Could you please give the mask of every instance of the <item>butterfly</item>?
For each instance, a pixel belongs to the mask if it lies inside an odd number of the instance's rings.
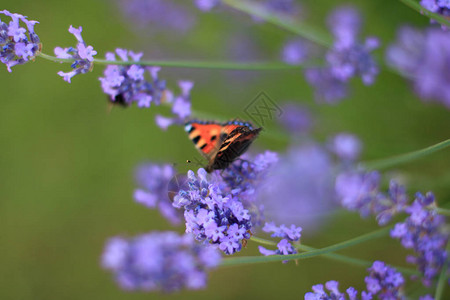
[[[212,121],[203,121],[193,120],[185,123],[185,130],[189,135],[189,137],[203,156],[208,159],[208,164],[205,169],[208,173],[218,169],[224,169],[229,166],[232,162],[246,151],[258,135],[262,128],[253,128],[252,124],[236,120],[220,123]]]

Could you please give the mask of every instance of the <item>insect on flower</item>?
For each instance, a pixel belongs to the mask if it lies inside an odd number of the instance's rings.
[[[253,129],[251,123],[235,120],[224,123],[220,123],[213,121],[201,121],[193,120],[185,123],[185,131],[189,133],[189,138],[192,140],[196,147],[209,162],[205,169],[208,172],[218,169],[225,169],[237,158],[245,152],[258,135],[262,128]]]

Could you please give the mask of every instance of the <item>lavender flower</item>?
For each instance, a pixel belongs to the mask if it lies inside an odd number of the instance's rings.
[[[285,223],[294,224],[310,231],[317,230],[325,219],[333,209],[335,200],[333,166],[330,155],[321,146],[314,144],[310,144],[303,146],[292,146],[286,153],[281,155],[278,162],[269,172],[256,191],[258,203],[264,205],[264,209],[270,217],[270,220],[280,224]]]
[[[405,299],[402,292],[403,287],[405,282],[402,275],[393,268],[388,266],[383,262],[379,261],[375,261],[370,269],[368,269],[369,275],[365,279],[367,291],[362,291],[360,300],[369,300],[376,296],[379,299]],[[358,291],[352,287],[351,287],[346,290],[347,294],[339,292],[339,283],[336,281],[329,281],[324,285],[328,292],[325,290],[322,284],[314,285],[312,288],[313,292],[305,293],[305,300],[336,299],[346,300],[344,299],[354,300],[358,299]]]
[[[450,2],[447,0],[421,0],[420,3],[421,6],[434,13],[440,14],[441,15],[447,18],[450,17]],[[435,23],[435,20],[431,20],[432,23]],[[444,25],[441,27],[446,28]]]
[[[404,299],[402,291],[403,286],[405,281],[402,275],[393,268],[380,261],[375,261],[372,266],[369,270],[369,275],[365,279],[367,290],[371,295],[377,295],[379,299]]]
[[[15,65],[22,64],[34,59],[41,51],[41,45],[39,37],[34,31],[34,25],[40,22],[34,21],[29,21],[25,16],[15,13],[11,13],[6,10],[0,11],[0,12],[0,13],[11,18],[9,24],[5,23],[0,20],[0,61],[6,65],[9,72],[12,72],[11,67]],[[20,27],[20,20],[27,26],[27,29]]]
[[[170,125],[175,124],[181,125],[185,123],[187,119],[191,114],[191,99],[190,92],[193,86],[193,82],[189,81],[179,81],[179,87],[181,91],[181,94],[175,97],[173,95],[169,90],[166,94],[165,102],[172,105],[171,110],[173,117],[165,117],[158,114],[155,118],[156,123],[161,129],[166,130]]]
[[[158,78],[159,67],[149,67],[145,68],[136,64],[137,65],[108,65],[104,71],[104,77],[99,78],[104,92],[110,96],[110,102],[124,106],[128,106],[136,101],[138,107],[149,107],[153,103],[157,105],[161,103],[166,88],[165,81]],[[116,52],[122,61],[129,61],[129,57],[133,61],[139,61],[143,54],[117,48]],[[112,61],[116,60],[114,53],[108,52],[105,59]],[[145,78],[145,70],[150,73],[152,80],[148,82]]]
[[[75,61],[70,67],[75,70],[65,73],[61,71],[57,72],[64,80],[70,83],[72,77],[78,74],[83,74],[92,71],[94,58],[93,58],[97,53],[92,46],[86,46],[86,45],[81,36],[82,29],[81,25],[78,29],[71,25],[68,31],[75,36],[78,42],[76,48],[71,47],[67,48],[56,47],[54,50],[55,55],[59,58],[64,59],[71,59]]]
[[[257,190],[259,190],[272,169],[279,160],[277,152],[266,151],[263,153],[259,154],[252,158],[248,158],[247,160],[237,160],[224,170],[220,171],[216,170],[213,174],[219,184],[220,188],[223,192],[238,196],[245,208],[249,210],[253,226],[261,226],[265,220],[264,207],[259,200]]]
[[[297,242],[300,240],[302,228],[300,227],[296,227],[293,223],[289,228],[283,224],[280,226],[276,226],[274,222],[264,224],[263,231],[268,232],[272,232],[272,237],[282,238],[277,245],[277,250],[269,250],[261,246],[259,248],[260,253],[266,256],[271,255],[286,255],[293,254],[297,253],[297,251],[291,242]]]
[[[377,172],[360,172],[350,171],[339,174],[336,180],[335,187],[338,199],[342,206],[351,211],[359,211],[362,217],[367,217],[371,215],[376,215],[379,225],[385,225],[396,214],[404,210],[408,199],[404,187],[398,185],[395,181],[390,181],[389,194],[383,194],[380,190],[380,174]]]
[[[299,104],[291,102],[292,103],[287,103],[283,105],[281,109],[283,112],[281,116],[278,120],[285,129],[292,134],[297,135],[303,133],[308,133],[312,127],[314,121],[310,111],[305,107]]]
[[[194,0],[196,5],[198,9],[204,12],[210,11],[214,8],[218,6],[221,2],[221,0]]]
[[[323,285],[319,284],[312,286],[313,292],[309,292],[305,294],[304,299],[307,300],[338,299],[342,300],[347,299],[347,295],[349,300],[354,300],[358,299],[357,297],[358,291],[352,287],[348,288],[346,291],[347,294],[340,292],[338,287],[339,283],[336,281],[329,281],[325,283],[325,287],[328,291],[325,290]],[[371,294],[367,294],[366,292],[362,292],[361,299],[365,300],[369,300],[372,298]]]
[[[153,208],[158,207],[160,212],[168,221],[174,225],[180,224],[182,217],[182,213],[174,208],[171,201],[168,196],[168,189],[170,180],[175,176],[175,169],[170,165],[161,165],[148,163],[139,166],[136,172],[136,177],[138,184],[143,188],[136,189],[134,192],[134,197],[135,201],[149,208]]]
[[[375,78],[378,73],[378,68],[375,62],[369,53],[379,47],[378,39],[374,37],[369,37],[362,43],[358,42],[358,36],[361,23],[359,14],[353,7],[342,7],[335,10],[328,18],[328,25],[335,39],[333,46],[326,54],[327,67],[320,69],[316,69],[315,72],[307,71],[306,76],[308,81],[318,90],[322,90],[320,93],[316,91],[316,97],[324,97],[320,100],[330,103],[337,102],[346,96],[346,85],[349,80],[354,77],[360,76],[365,85],[369,85],[373,83]],[[323,91],[323,89],[329,89],[332,91]]]
[[[195,18],[189,10],[182,5],[166,0],[154,0],[150,1],[146,0],[118,0],[121,11],[127,19],[127,23],[132,25],[146,32],[163,31],[169,30],[174,33],[184,34],[194,26],[195,22]]]
[[[449,63],[450,59],[450,34],[437,28],[432,28],[422,31],[409,27],[402,27],[397,34],[397,41],[389,47],[386,54],[388,63],[400,71],[413,81],[415,89],[419,96],[428,101],[436,101],[441,103],[448,108],[450,108],[450,67]]]
[[[137,290],[174,292],[184,288],[191,289],[201,289],[206,287],[207,281],[207,271],[219,265],[221,257],[218,251],[211,246],[197,244],[190,235],[180,236],[173,232],[153,232],[128,239],[117,237],[110,239],[106,245],[102,259],[103,267],[113,272],[116,280],[123,289],[130,290]]]
[[[331,151],[335,153],[337,157],[344,161],[354,161],[359,158],[362,146],[360,141],[355,135],[347,133],[340,133],[333,137],[329,143],[329,147]]]
[[[177,208],[184,208],[184,214],[186,222],[186,232],[193,234],[196,240],[208,242],[212,244],[217,244],[222,251],[227,254],[232,254],[241,250],[243,240],[250,238],[252,225],[250,215],[248,210],[244,208],[237,195],[230,194],[222,192],[217,181],[209,179],[205,170],[200,168],[196,177],[193,171],[188,171],[188,178],[189,190],[179,190],[179,194],[175,196],[173,205]]]
[[[448,254],[445,248],[449,239],[448,231],[446,231],[446,227],[445,218],[437,213],[434,208],[435,202],[434,195],[429,191],[425,196],[417,192],[415,201],[404,210],[409,215],[404,222],[397,223],[391,233],[391,237],[400,239],[402,244],[405,248],[414,250],[416,256],[408,256],[407,261],[416,265],[423,275],[423,283],[429,286],[434,278],[438,275],[447,259]]]
[[[305,40],[297,38],[289,40],[285,43],[282,49],[281,55],[281,59],[288,64],[295,65],[299,65],[307,59],[308,55],[308,46]]]

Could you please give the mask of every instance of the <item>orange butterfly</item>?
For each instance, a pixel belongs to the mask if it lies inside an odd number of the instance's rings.
[[[220,123],[212,121],[203,121],[193,120],[185,123],[185,130],[189,135],[195,146],[209,161],[205,169],[208,172],[218,169],[224,169],[230,165],[233,161],[245,152],[258,135],[262,128],[253,129],[253,127],[250,123],[235,120],[224,123]]]

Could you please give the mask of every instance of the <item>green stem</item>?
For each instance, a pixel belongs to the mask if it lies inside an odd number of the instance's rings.
[[[387,168],[405,163],[411,161],[418,159],[450,146],[450,138],[444,141],[420,150],[415,151],[400,155],[394,156],[389,158],[376,160],[363,163],[360,163],[367,169],[380,169]]]
[[[276,70],[297,69],[301,69],[302,65],[293,65],[277,62],[253,62],[243,63],[233,62],[201,61],[141,61],[137,62],[133,61],[111,61],[100,59],[94,59],[94,64],[109,65],[131,65],[154,66],[168,67],[191,68],[217,69],[234,70],[247,70],[251,71],[264,70]],[[42,53],[38,56],[48,60],[61,63],[73,63],[74,59],[62,59]]]
[[[293,260],[297,260],[304,259],[327,254],[347,248],[364,242],[372,239],[385,236],[393,226],[389,226],[360,236],[340,243],[323,248],[307,252],[288,255],[257,256],[247,257],[237,257],[224,259],[221,266],[228,266],[248,264],[262,263],[280,261]]]
[[[434,298],[435,300],[439,300],[442,299],[443,294],[445,286],[446,286],[447,276],[446,277],[448,262],[448,257],[446,261],[443,265],[439,276],[438,283],[436,289]],[[450,243],[447,243],[447,247],[446,248],[448,254]]]
[[[441,207],[437,207],[435,208],[438,213],[445,216],[450,216],[450,209],[440,208]]]
[[[413,0],[401,0],[399,1],[416,11],[423,15],[432,19],[441,24],[450,28],[450,20],[447,19],[443,16],[439,14],[434,13],[428,10],[423,7],[417,2]]]
[[[373,262],[366,260],[350,257],[344,255],[333,253],[328,253],[323,255],[325,258],[350,264],[367,268],[371,266]],[[390,265],[395,268],[402,273],[408,275],[414,275],[419,276],[421,272],[407,268],[395,266]],[[253,236],[252,235],[251,240],[264,245],[272,246],[276,246],[276,244],[278,243]],[[303,244],[294,245],[295,248],[304,251],[314,251],[318,249]]]
[[[271,13],[270,11],[262,5],[251,1],[235,0],[223,0],[222,3],[227,5],[230,7],[253,16],[260,18],[267,22],[284,29],[289,32],[296,34],[306,39],[326,47],[330,47],[332,44],[331,36],[324,32],[320,31],[315,28],[311,27],[306,24],[300,23],[288,18],[287,16],[282,16]]]

